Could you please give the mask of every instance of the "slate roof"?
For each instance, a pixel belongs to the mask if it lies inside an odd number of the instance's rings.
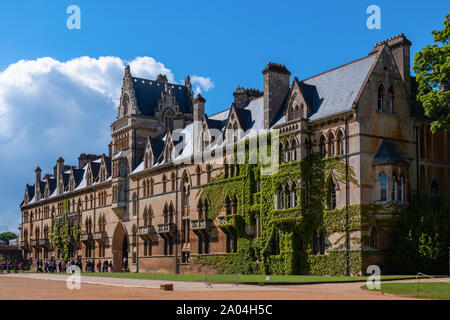
[[[155,109],[158,105],[158,101],[161,97],[161,93],[165,90],[165,83],[157,81],[144,79],[140,78],[132,77],[133,84],[138,108],[141,113],[150,116],[155,116]],[[174,93],[176,100],[179,105],[179,111],[182,113],[186,113],[193,114],[193,108],[189,90],[186,86],[175,84],[168,84],[172,86],[172,92]]]
[[[373,161],[373,165],[393,164],[406,161],[401,155],[398,150],[394,142],[389,140],[382,140],[381,144],[375,156]]]
[[[305,92],[311,108],[309,119],[314,120],[345,111],[350,110],[372,66],[376,60],[377,55],[373,54],[363,58],[307,79],[300,81],[299,84],[303,92]]]
[[[164,140],[165,134],[164,134],[152,139],[151,137],[150,141],[151,145],[154,155],[154,159],[158,159],[162,152],[163,152],[164,148],[165,141]]]

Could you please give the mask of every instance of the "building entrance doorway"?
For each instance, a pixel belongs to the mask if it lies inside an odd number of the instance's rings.
[[[118,223],[115,229],[112,242],[113,262],[113,268],[114,272],[123,272],[125,266],[127,269],[128,272],[128,259],[129,247],[128,237],[125,230],[124,226],[120,223]]]

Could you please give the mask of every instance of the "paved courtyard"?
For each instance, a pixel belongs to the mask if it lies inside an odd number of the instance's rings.
[[[73,300],[85,299],[118,300],[128,299],[139,300],[147,299],[152,300],[232,300],[275,300],[279,299],[294,300],[309,300],[313,299],[326,300],[351,300],[410,299],[387,294],[376,293],[361,289],[362,282],[354,283],[312,284],[277,286],[240,285],[237,287],[232,284],[212,284],[212,288],[208,288],[201,282],[164,281],[158,280],[81,276],[81,289],[68,290],[65,283],[69,275],[53,274],[41,274],[27,273],[25,274],[0,274],[0,300],[12,300],[19,299],[23,300],[42,299]],[[159,289],[161,283],[173,283],[174,291],[163,291]]]

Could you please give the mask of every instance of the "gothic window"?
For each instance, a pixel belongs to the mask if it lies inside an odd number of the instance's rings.
[[[168,131],[173,131],[174,127],[173,116],[172,112],[169,109],[165,114],[164,116],[164,120],[165,126]]]
[[[379,186],[380,196],[380,201],[385,202],[387,201],[387,177],[385,173],[383,171],[380,176],[380,182]]]
[[[301,103],[299,113],[300,118],[306,118],[304,111],[304,105],[302,104]]]
[[[326,140],[325,136],[321,135],[320,140],[319,147],[320,145],[320,154],[321,158],[325,158],[327,155],[326,144]]]
[[[175,181],[176,183],[175,179],[175,176],[173,172],[171,174],[171,191],[175,191]]]
[[[392,180],[392,200],[393,202],[397,202],[398,201],[397,197],[398,193],[398,183],[397,179],[395,175],[393,175]]]
[[[344,149],[343,134],[341,130],[339,130],[337,136],[336,140],[337,144],[337,148],[336,153],[338,155],[343,155],[344,153]]]
[[[395,103],[394,97],[395,99],[394,90],[392,86],[389,90],[388,105],[388,112],[393,113],[394,111],[394,101]]]
[[[291,142],[291,160],[293,161],[297,161],[297,156],[296,143],[294,138]]]
[[[290,192],[288,188],[286,188],[285,193],[284,191],[286,202],[286,208],[291,208],[292,198],[291,200]]]
[[[154,193],[154,183],[153,178],[150,179],[149,188],[149,194],[151,197]]]
[[[330,132],[328,136],[328,154],[331,158],[332,157],[335,155],[335,147],[334,142],[335,144],[334,137],[334,136],[332,132]]]
[[[336,187],[333,181],[331,181],[331,182],[329,185],[329,191],[328,189],[329,195],[329,208],[330,210],[334,210],[336,207]]]
[[[378,99],[377,108],[378,112],[383,112],[384,104],[384,98],[385,94],[383,85],[380,84],[378,88]]]

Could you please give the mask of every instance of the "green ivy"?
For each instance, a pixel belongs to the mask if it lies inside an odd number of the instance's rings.
[[[345,160],[341,157],[321,159],[317,154],[311,153],[306,160],[280,164],[278,170],[271,175],[262,175],[261,171],[264,166],[260,164],[247,165],[250,153],[246,152],[246,164],[239,165],[239,175],[234,177],[225,177],[224,171],[202,187],[201,195],[209,202],[209,218],[215,219],[223,208],[226,198],[237,200],[237,213],[226,217],[227,223],[220,226],[225,232],[236,231],[238,235],[237,253],[216,255],[198,255],[193,257],[194,263],[215,268],[217,272],[226,272],[237,269],[242,273],[279,274],[297,274],[334,275],[346,273],[346,252],[340,248],[323,255],[312,255],[312,240],[314,232],[319,229],[325,234],[339,233],[345,238],[346,216],[346,209],[328,210],[327,202],[328,196],[326,190],[331,181],[345,182]],[[377,223],[382,224],[376,216],[377,212],[387,208],[379,205],[369,206],[353,205],[348,207],[348,225],[349,231],[361,230]],[[280,187],[289,181],[296,182],[298,201],[294,208],[284,209],[274,209],[274,196]],[[351,273],[358,274],[362,272],[362,251],[350,251],[349,256]],[[255,225],[258,216],[261,230],[259,237],[254,238],[245,233],[245,225]],[[357,184],[354,170],[350,167],[347,173],[350,183]],[[276,235],[279,240],[279,252],[273,252],[272,245]],[[260,181],[260,190],[257,194],[254,186],[256,181]],[[239,143],[245,143],[248,151],[249,140]],[[362,239],[350,239],[358,243]],[[280,142],[289,137],[280,137]],[[300,237],[303,241],[300,248]]]

